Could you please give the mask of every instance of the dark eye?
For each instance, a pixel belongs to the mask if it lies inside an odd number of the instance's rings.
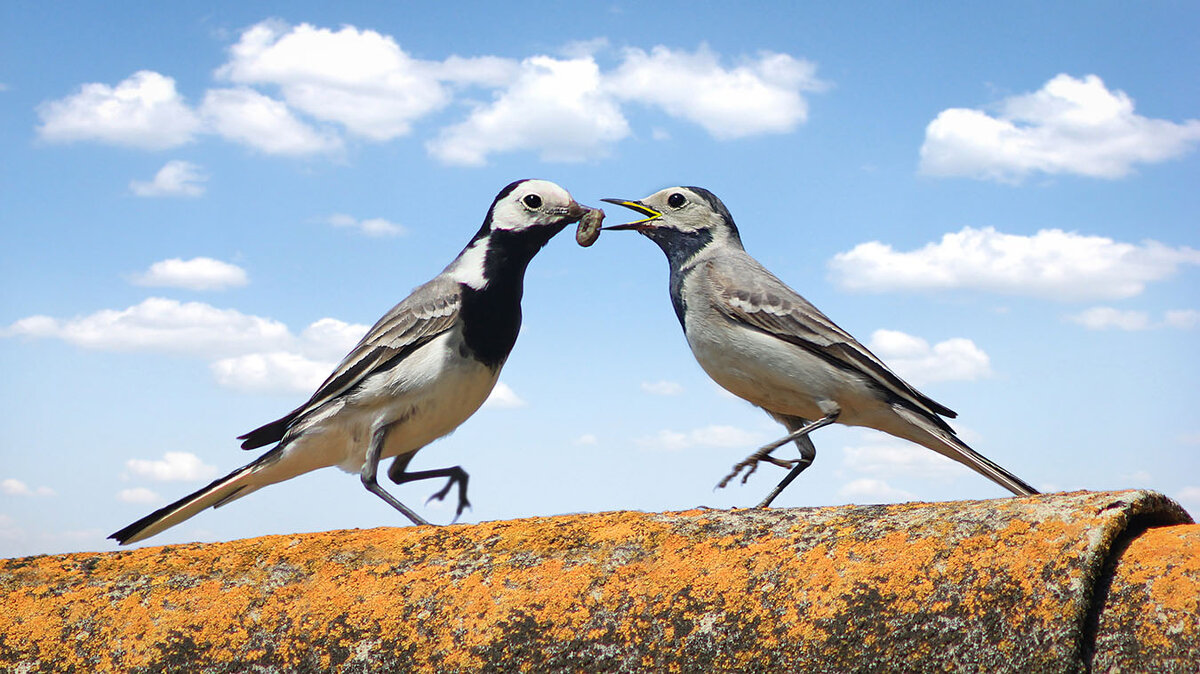
[[[529,209],[536,209],[542,207],[542,199],[536,194],[529,194],[523,198],[523,202]]]
[[[672,193],[668,199],[668,205],[673,208],[679,208],[686,204],[686,198],[680,193]]]

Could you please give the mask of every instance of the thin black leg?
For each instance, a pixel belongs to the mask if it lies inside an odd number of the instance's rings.
[[[815,450],[810,442],[800,446],[801,452],[801,459],[797,461],[790,471],[768,495],[765,499],[755,507],[759,508],[765,508],[805,469],[815,460]],[[838,414],[834,413],[803,427],[784,438],[784,442],[798,439],[821,427],[831,424],[837,419]]]
[[[430,523],[422,518],[409,508],[400,502],[377,483],[376,477],[379,461],[388,427],[384,427],[375,431],[372,435],[366,458],[360,476],[362,482],[366,489],[375,494],[411,520],[415,525],[429,525]]]

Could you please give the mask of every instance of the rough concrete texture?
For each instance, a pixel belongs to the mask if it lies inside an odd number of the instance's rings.
[[[1084,492],[1003,500],[798,509],[584,514],[446,527],[411,527],[267,537],[229,542],[0,560],[0,663],[15,671],[182,671],[239,672],[273,670],[414,671],[971,671],[1161,671],[1198,671],[1200,530],[1176,504],[1150,491]]]

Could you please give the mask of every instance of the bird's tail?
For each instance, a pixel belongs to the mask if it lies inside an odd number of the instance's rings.
[[[115,540],[122,546],[146,539],[180,523],[192,517],[208,507],[217,507],[248,494],[267,484],[253,479],[254,473],[265,464],[276,459],[276,452],[269,452],[253,462],[166,506],[161,508],[107,537]]]
[[[896,413],[909,423],[910,427],[916,426],[918,433],[904,433],[899,435],[913,441],[967,466],[1018,496],[1026,496],[1040,493],[1036,489],[1010,472],[973,449],[951,432],[946,431],[931,423],[921,414],[901,406],[894,406]]]

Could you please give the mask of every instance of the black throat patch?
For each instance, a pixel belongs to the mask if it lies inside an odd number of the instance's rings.
[[[666,255],[670,268],[670,277],[669,288],[672,304],[680,324],[684,325],[685,302],[682,296],[682,284],[689,270],[684,271],[684,265],[701,250],[713,241],[712,233],[707,230],[685,232],[672,228],[649,229],[643,233],[658,245]]]
[[[482,273],[485,283],[480,290],[463,285],[463,303],[461,311],[465,344],[477,359],[493,369],[499,369],[507,358],[517,339],[522,319],[521,304],[524,277],[528,264],[536,254],[566,223],[559,227],[551,226],[517,232],[494,230],[476,239],[487,239],[477,244],[486,246]]]

